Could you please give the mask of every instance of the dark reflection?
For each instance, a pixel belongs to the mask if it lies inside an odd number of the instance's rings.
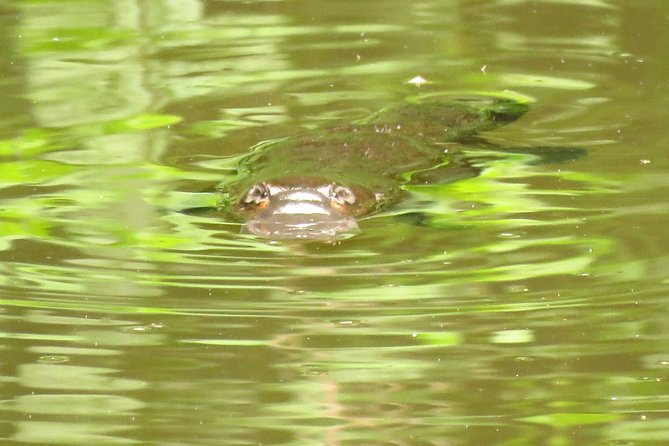
[[[14,136],[16,129],[28,124],[29,120],[28,116],[29,110],[28,102],[19,93],[24,90],[25,62],[20,53],[19,42],[16,38],[18,12],[11,4],[3,3],[0,7],[0,69],[3,79],[0,83],[0,96],[2,100],[0,104],[0,137]]]

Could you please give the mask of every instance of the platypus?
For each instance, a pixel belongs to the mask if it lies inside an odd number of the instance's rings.
[[[486,144],[477,134],[514,121],[527,112],[528,106],[524,103],[507,99],[482,99],[466,98],[444,102],[431,100],[384,109],[360,121],[303,134],[259,143],[238,165],[236,178],[219,185],[220,206],[244,218],[246,231],[264,238],[275,240],[295,239],[333,241],[353,235],[359,231],[356,219],[386,208],[401,199],[403,186],[424,171],[439,168],[461,177],[463,170],[475,173],[457,154],[459,147]]]

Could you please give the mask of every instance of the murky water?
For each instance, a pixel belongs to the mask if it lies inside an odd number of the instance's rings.
[[[0,3],[0,425],[2,445],[154,444],[159,445],[663,445],[669,442],[669,291],[668,172],[669,3],[631,0],[351,1],[26,1]],[[519,121],[484,135],[499,147],[559,146],[585,148],[588,156],[565,162],[535,163],[527,153],[470,152],[481,163],[482,175],[449,184],[409,185],[410,196],[391,212],[360,221],[362,234],[337,244],[271,243],[240,232],[240,224],[215,211],[185,211],[216,205],[215,184],[233,174],[237,160],[258,142],[348,122],[419,95],[454,97],[471,93],[517,95],[532,99],[531,110]]]

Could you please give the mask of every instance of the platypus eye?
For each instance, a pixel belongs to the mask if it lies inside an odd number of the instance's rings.
[[[258,205],[264,203],[268,201],[270,197],[270,189],[266,183],[260,183],[253,185],[249,191],[246,195],[243,200],[243,205]]]
[[[355,204],[356,200],[355,194],[349,187],[338,185],[332,185],[330,194],[332,199],[339,204],[344,205],[351,205]]]

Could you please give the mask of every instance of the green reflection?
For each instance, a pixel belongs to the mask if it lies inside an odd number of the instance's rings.
[[[38,364],[23,364],[18,367],[18,376],[22,385],[28,388],[41,389],[55,389],[73,391],[124,391],[144,388],[147,384],[140,381],[123,378],[116,378],[110,375],[116,372],[114,369],[106,368],[56,364]]]
[[[537,415],[539,416],[528,417],[523,420],[536,423],[546,424],[553,427],[562,428],[573,426],[579,426],[591,424],[609,423],[620,420],[622,418],[620,415],[612,414],[580,413],[553,413],[555,414]]]

